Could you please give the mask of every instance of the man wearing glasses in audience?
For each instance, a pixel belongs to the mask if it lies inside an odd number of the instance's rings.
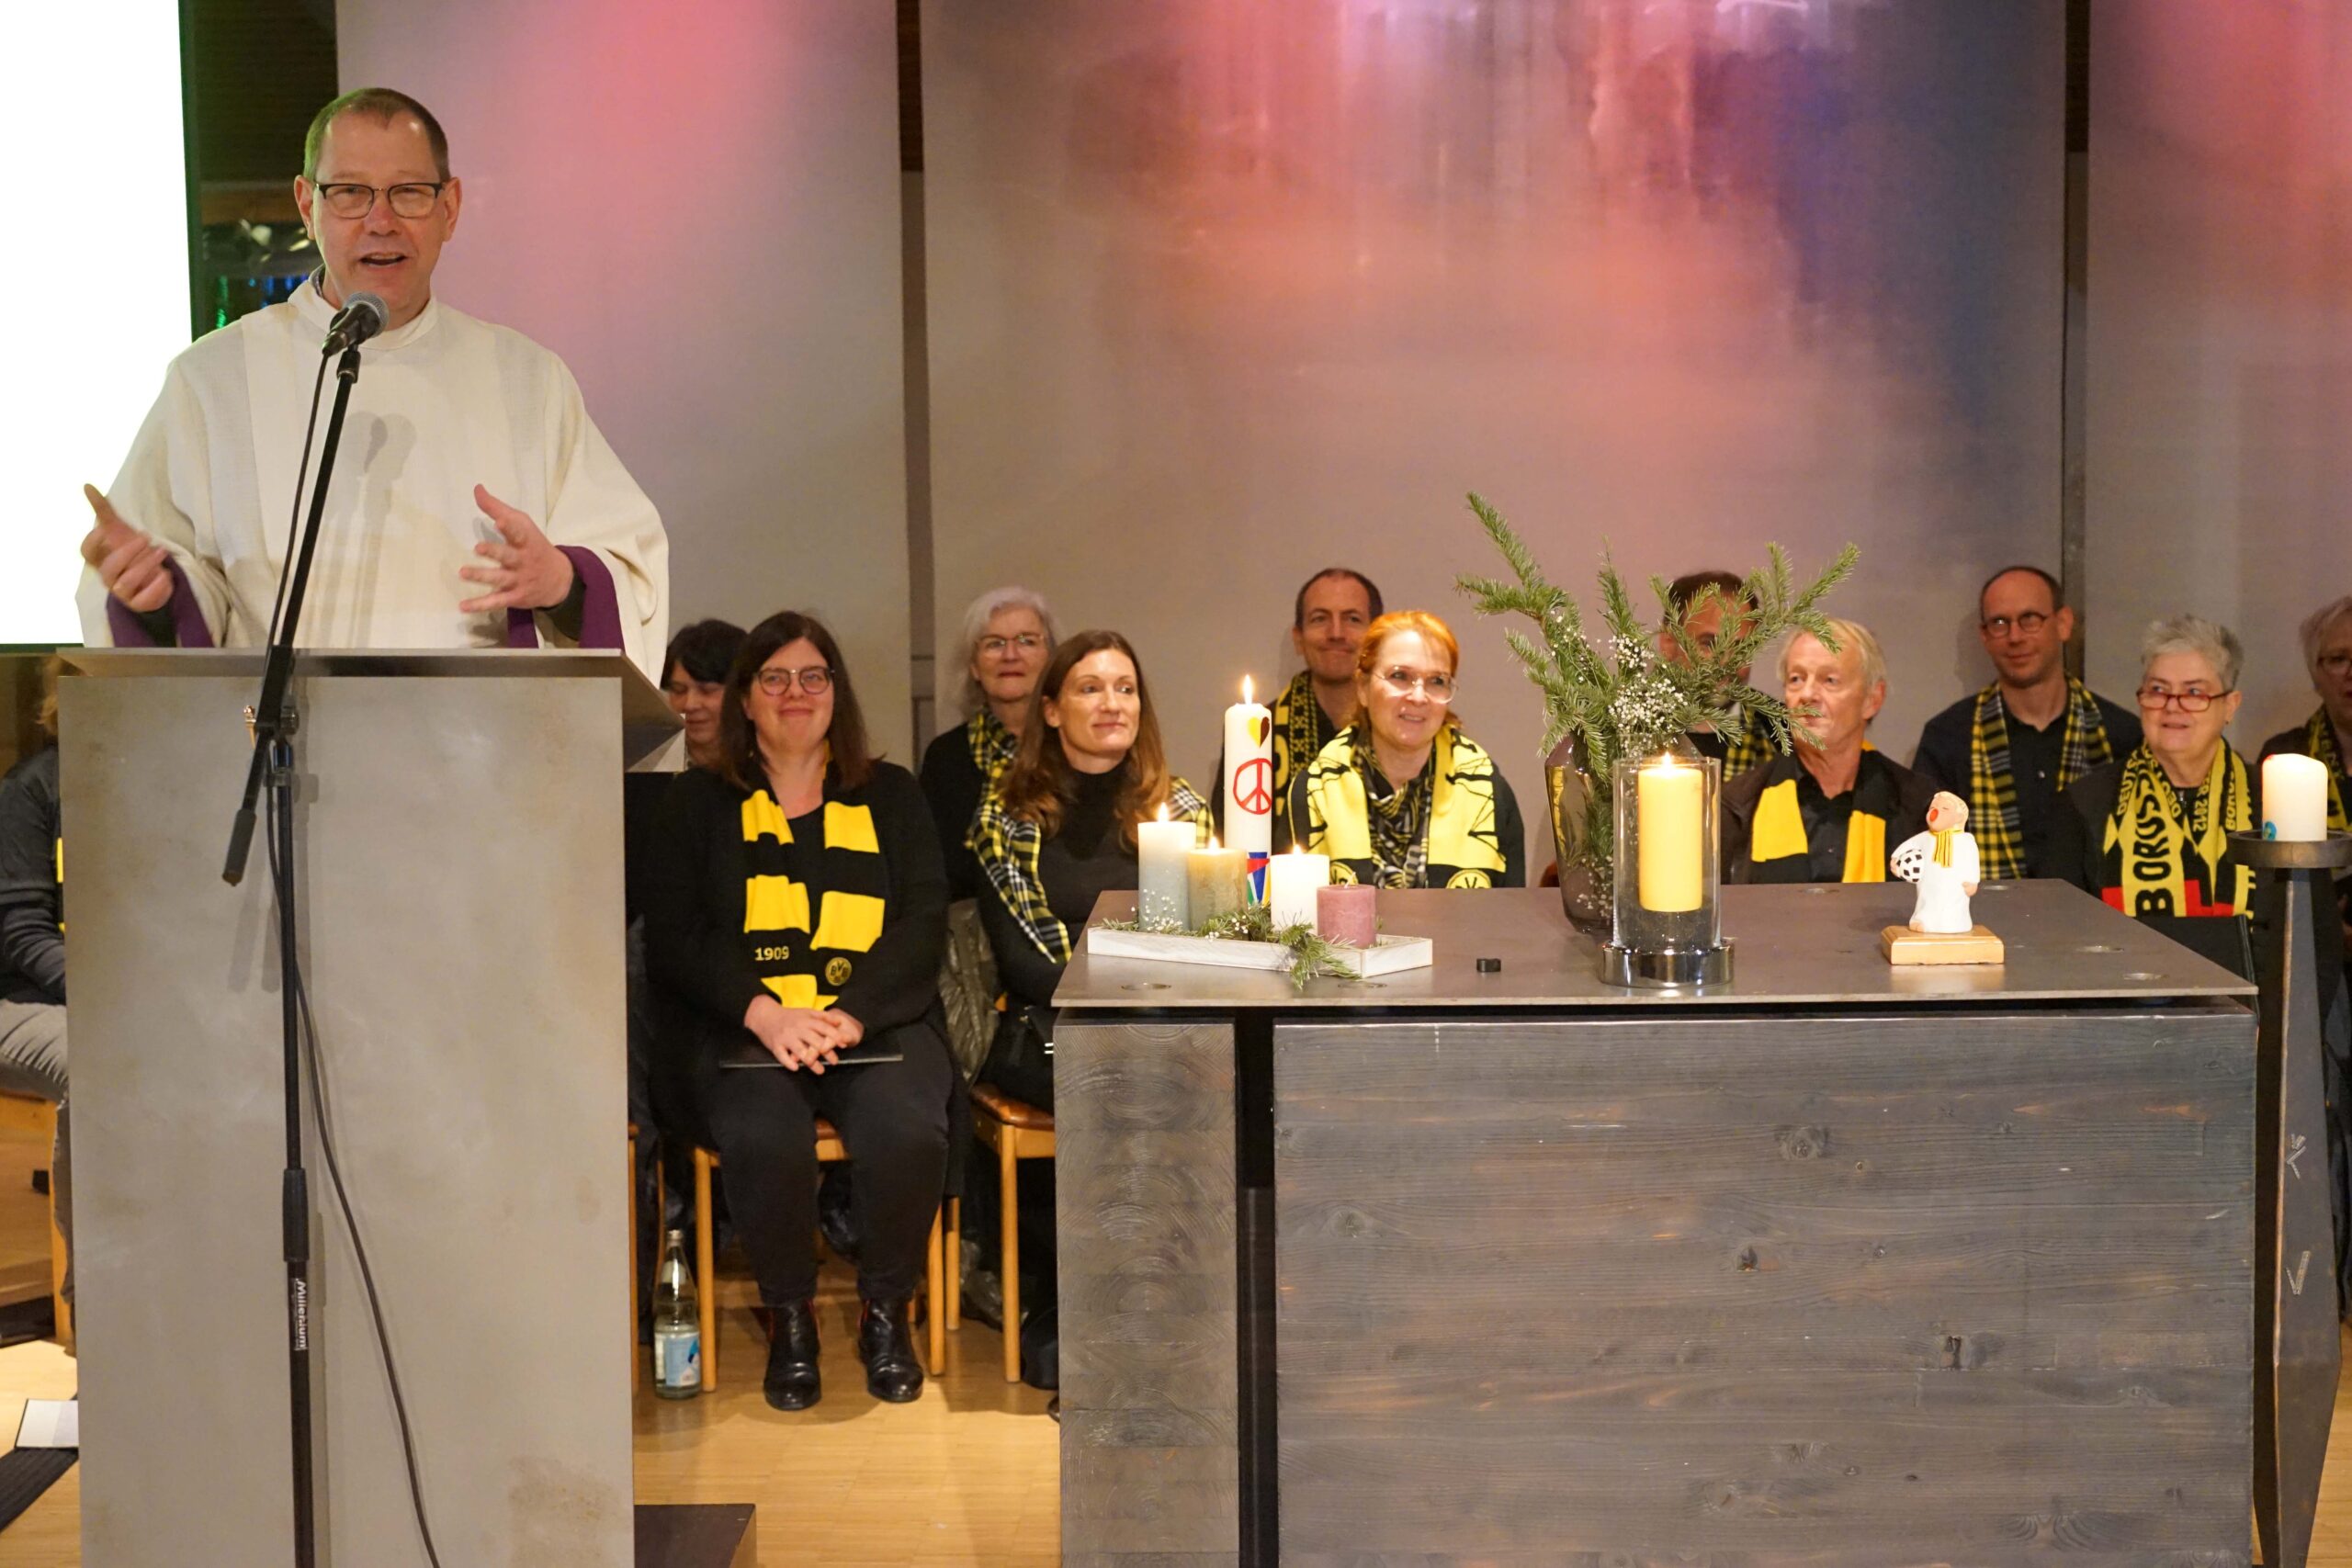
[[[434,299],[431,276],[458,220],[461,193],[440,124],[419,102],[390,89],[368,88],[335,98],[311,122],[294,196],[324,265],[288,299],[207,335],[179,355],[109,492],[85,487],[96,520],[81,548],[88,567],[79,596],[85,640],[94,645],[260,646],[267,637],[305,460],[317,461],[305,438],[327,415],[311,396],[333,322],[363,292],[382,301],[383,329],[368,341],[324,512],[300,640],[307,646],[346,648],[534,647],[543,641],[625,650],[650,676],[658,671],[666,635],[666,538],[656,511],[588,417],[576,382],[558,357],[514,333],[460,314]]]
[[[1995,681],[1935,716],[1923,730],[1912,769],[1936,790],[1951,791],[1966,801],[1985,881],[2070,874],[2049,859],[2047,845],[2063,791],[2091,770],[2129,754],[2142,740],[2141,724],[2131,712],[2092,693],[2065,671],[2063,655],[2076,626],[2073,610],[2061,606],[2058,581],[2037,567],[2013,566],[1996,573],[1980,591],[1979,633],[1995,670]]]

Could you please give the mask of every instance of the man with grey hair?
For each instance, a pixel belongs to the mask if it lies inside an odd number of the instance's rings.
[[[981,800],[1016,754],[1025,731],[1035,687],[1059,638],[1054,618],[1042,595],[1025,587],[1007,586],[982,592],[968,604],[963,619],[964,676],[959,694],[966,722],[935,737],[924,753],[920,776],[924,795],[931,807],[948,872],[951,900],[975,897],[986,884],[967,838]]]
[[[1923,830],[1934,791],[1926,782],[1864,743],[1867,727],[1885,703],[1884,659],[1876,637],[1857,622],[1832,619],[1827,625],[1831,644],[1802,632],[1792,637],[1780,657],[1783,697],[1801,727],[1793,751],[1743,773],[1724,785],[1722,852],[1724,880],[1735,883],[1886,882],[1891,847]]]
[[[311,434],[325,415],[313,395],[332,324],[362,293],[382,302],[382,330],[368,341],[326,502],[299,641],[327,649],[535,646],[546,641],[625,650],[650,678],[658,673],[667,629],[667,541],[656,511],[588,416],[579,388],[560,358],[516,333],[460,314],[436,299],[431,283],[440,254],[458,228],[461,193],[439,122],[420,102],[387,88],[362,88],[326,104],[311,124],[293,196],[323,264],[289,299],[208,334],[172,361],[161,393],[107,493],[85,487],[95,521],[81,547],[86,567],[79,597],[85,641],[95,645],[259,646],[267,640]]]
[[[2321,607],[2301,623],[2301,645],[2307,670],[2321,704],[2305,723],[2269,738],[2259,752],[2262,760],[2282,752],[2312,756],[2326,764],[2329,774],[2327,826],[2332,832],[2352,831],[2352,817],[2346,814],[2352,801],[2352,595],[2343,596]],[[2352,965],[2352,874],[2336,881],[2347,964]]]
[[[1987,881],[2056,874],[2045,854],[2051,822],[2064,807],[2061,794],[2075,779],[2132,750],[2142,738],[2139,721],[2131,712],[2094,694],[2066,671],[2064,654],[2075,627],[2075,612],[2062,603],[2057,579],[2036,566],[2017,565],[1995,572],[1980,589],[1978,630],[1996,677],[1991,682],[1930,718],[1923,730],[1911,765],[1936,787],[1958,795],[1967,806]]]

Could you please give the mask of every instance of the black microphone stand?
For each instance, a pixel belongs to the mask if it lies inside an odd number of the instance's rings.
[[[359,347],[344,348],[335,369],[338,381],[307,515],[277,633],[268,648],[259,701],[252,711],[253,753],[222,874],[229,886],[239,885],[246,869],[261,789],[270,789],[281,997],[286,1165],[282,1185],[282,1223],[286,1271],[295,1557],[296,1568],[316,1568],[316,1540],[311,1360],[311,1236],[301,1127],[300,1028],[294,826],[295,774],[293,739],[300,722],[290,688],[296,635],[350,395],[360,369]]]

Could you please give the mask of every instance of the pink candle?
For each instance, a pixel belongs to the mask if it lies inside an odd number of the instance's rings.
[[[1317,931],[1327,941],[1365,948],[1373,946],[1376,941],[1375,888],[1362,885],[1336,885],[1317,889]]]

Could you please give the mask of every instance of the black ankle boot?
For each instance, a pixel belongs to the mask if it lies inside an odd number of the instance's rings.
[[[779,1410],[798,1411],[813,1405],[820,1399],[820,1343],[812,1303],[803,1302],[773,1308],[773,1334],[764,1382],[766,1402]]]
[[[910,1305],[907,1303],[864,1301],[857,1337],[860,1359],[866,1367],[868,1390],[876,1399],[890,1403],[910,1403],[920,1395],[924,1375],[914,1348],[910,1323]]]

